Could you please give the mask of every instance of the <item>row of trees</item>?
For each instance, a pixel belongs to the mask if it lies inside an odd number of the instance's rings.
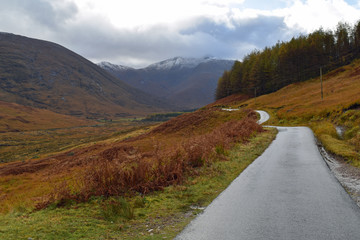
[[[322,29],[316,31],[306,36],[293,37],[289,42],[280,42],[270,48],[268,47],[261,51],[256,50],[245,57],[242,62],[236,61],[230,71],[225,71],[219,80],[216,92],[216,100],[236,93],[242,93],[252,95],[256,93],[259,95],[273,92],[291,83],[302,81],[318,76],[320,67],[323,67],[323,72],[327,72],[340,66],[348,64],[354,59],[360,57],[360,21],[353,27],[346,23],[339,23],[335,31],[325,31]]]

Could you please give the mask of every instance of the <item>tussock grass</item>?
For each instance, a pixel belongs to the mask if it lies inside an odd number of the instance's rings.
[[[214,159],[227,160],[227,150],[237,142],[244,142],[262,129],[255,123],[256,113],[248,110],[232,112],[221,111],[218,107],[207,107],[192,113],[185,114],[159,126],[148,130],[143,134],[128,138],[124,136],[132,136],[126,133],[107,136],[109,139],[101,141],[97,144],[91,143],[84,144],[82,148],[74,148],[69,151],[44,158],[0,164],[0,212],[8,212],[24,202],[29,203],[26,208],[42,208],[54,202],[62,205],[72,201],[81,202],[86,201],[93,196],[112,196],[138,193],[148,193],[155,190],[160,190],[172,184],[179,184],[190,175],[197,175],[197,168],[214,163]],[[16,177],[22,181],[22,185],[9,184],[8,188],[4,190],[2,184]],[[104,134],[113,129],[104,124],[104,128],[95,127],[95,133]],[[79,135],[84,129],[79,129]],[[166,129],[171,127],[172,131]]]
[[[237,143],[227,150],[228,157],[226,161],[219,160],[210,165],[205,165],[196,169],[197,173],[184,180],[181,184],[171,185],[160,191],[150,193],[145,196],[126,196],[121,200],[117,197],[111,197],[107,199],[101,197],[91,197],[87,203],[70,203],[59,209],[52,204],[46,209],[33,212],[20,212],[14,211],[6,215],[0,215],[0,233],[3,238],[9,240],[22,238],[45,239],[137,239],[172,239],[198,214],[202,211],[199,207],[203,207],[207,205],[239,175],[253,160],[263,152],[275,137],[275,128],[252,136],[244,143]],[[117,202],[126,201],[127,207]],[[123,211],[130,213],[130,217],[126,217]],[[104,207],[114,202],[114,206]],[[133,219],[131,214],[133,211]]]
[[[143,152],[130,145],[126,144],[107,149],[101,152],[95,160],[89,161],[80,180],[60,186],[49,198],[46,202],[38,204],[37,207],[41,208],[53,202],[60,204],[69,200],[74,200],[78,202],[83,202],[94,196],[102,196],[106,197],[122,195],[135,192],[145,194],[156,190],[160,190],[170,185],[182,183],[187,176],[197,174],[197,168],[212,164],[219,159],[226,160],[225,151],[229,150],[235,143],[244,143],[256,133],[263,131],[262,127],[256,123],[254,112],[249,112],[247,116],[240,120],[233,120],[223,123],[212,131],[207,133],[193,136],[179,144],[175,145],[170,148],[160,149],[159,144],[155,145],[152,151]]]
[[[149,123],[127,120],[127,119],[103,123],[96,122],[92,125],[65,127],[66,128],[47,129],[27,131],[9,132],[0,133],[0,159],[0,163],[19,161],[25,161],[31,159],[38,159],[61,152],[91,143],[107,140],[112,141],[118,141],[126,137],[127,134],[131,134],[137,131],[141,132],[144,129],[150,127]]]

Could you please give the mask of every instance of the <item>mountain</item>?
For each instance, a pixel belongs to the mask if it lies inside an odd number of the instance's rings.
[[[95,118],[100,117],[107,117],[137,115],[143,115],[154,112],[167,111],[171,109],[168,104],[148,94],[134,88],[116,78],[103,69],[77,54],[55,43],[34,39],[7,33],[0,33],[0,101],[13,102],[27,106],[47,109],[58,113]]]
[[[188,58],[176,57],[153,64],[141,69],[136,69],[104,62],[98,64],[99,66],[128,84],[143,91],[163,98],[168,102],[184,109],[189,109],[201,107],[214,101],[214,95],[218,80],[225,70],[230,70],[235,61],[212,58],[211,57],[199,58]]]

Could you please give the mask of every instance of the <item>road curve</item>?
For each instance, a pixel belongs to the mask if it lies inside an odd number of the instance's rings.
[[[174,239],[179,240],[211,240],[224,239],[228,240],[269,239],[283,240],[313,239],[320,240],[339,239],[356,240],[360,239],[360,209],[354,202],[331,173],[322,158],[315,144],[315,140],[312,131],[305,127],[278,127],[279,132],[276,138],[266,151],[257,159],[222,193],[193,221]]]
[[[270,117],[268,113],[264,111],[260,110],[255,110],[259,115],[260,113],[260,119],[256,122],[259,124],[260,124],[264,123],[270,119]]]

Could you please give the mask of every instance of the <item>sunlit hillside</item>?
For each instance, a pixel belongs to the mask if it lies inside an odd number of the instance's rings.
[[[272,125],[306,125],[311,126],[317,136],[330,151],[344,157],[352,162],[355,166],[359,166],[360,136],[359,126],[360,122],[360,113],[359,109],[360,101],[360,60],[355,60],[352,64],[341,67],[323,76],[323,94],[321,94],[321,84],[320,77],[309,80],[304,82],[292,84],[283,88],[276,92],[251,99],[245,102],[228,104],[234,108],[243,107],[266,110],[273,116],[267,124]],[[337,127],[343,129],[343,134],[339,135],[336,130]],[[220,100],[225,102],[227,98]],[[235,97],[230,95],[229,99]]]
[[[323,100],[321,96],[321,86],[320,77],[304,82],[293,84],[283,88],[275,93],[262,96],[248,102],[249,106],[254,108],[261,106],[271,109],[275,112],[277,117],[284,120],[282,121],[290,120],[294,118],[298,119],[299,117],[306,121],[318,116],[322,117],[326,117],[336,112],[341,112],[352,108],[356,108],[360,103],[360,61],[358,60],[351,64],[337,69],[324,76],[323,77]]]

